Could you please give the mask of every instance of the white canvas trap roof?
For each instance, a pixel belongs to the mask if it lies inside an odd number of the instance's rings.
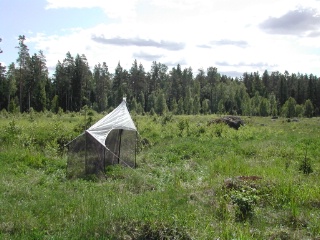
[[[108,135],[112,130],[116,129],[120,129],[132,131],[137,131],[137,130],[128,110],[126,105],[126,101],[124,98],[120,105],[111,112],[97,122],[88,129],[85,131],[87,132],[91,135],[99,142],[104,146],[105,146],[105,141]]]

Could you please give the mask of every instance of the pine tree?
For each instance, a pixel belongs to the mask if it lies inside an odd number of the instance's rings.
[[[108,67],[104,61],[101,67],[101,64],[95,65],[94,70],[94,76],[93,76],[95,84],[95,101],[97,104],[97,109],[99,112],[104,111],[107,109],[108,103],[108,91],[110,87],[110,75],[108,69]]]
[[[8,95],[7,93],[9,88],[6,80],[5,73],[6,68],[0,64],[0,110],[8,105],[6,96]]]
[[[112,93],[113,95],[112,100],[112,104],[114,107],[118,105],[122,100],[125,94],[124,89],[124,73],[123,69],[120,64],[120,62],[119,62],[115,70],[115,73],[113,78],[112,87]]]
[[[155,92],[152,92],[148,97],[148,99],[146,108],[147,112],[150,112],[152,108],[155,112],[156,106],[156,99]]]
[[[181,115],[185,114],[184,113],[184,102],[182,96],[178,101],[177,105],[177,109],[176,114]]]
[[[11,98],[15,96],[17,90],[16,81],[16,71],[14,63],[11,63],[7,72],[7,82],[8,86],[7,93],[7,98],[8,106],[7,105],[8,112],[10,107],[11,102]]]
[[[266,96],[269,91],[270,94],[271,90],[271,83],[269,74],[267,70],[265,70],[262,76],[262,83],[263,87],[265,90],[265,91],[263,95],[264,97],[268,97]]]
[[[183,97],[182,90],[182,74],[181,67],[178,63],[177,68],[175,68],[173,67],[170,73],[170,79],[171,85],[169,89],[169,95],[170,103],[172,103],[173,101],[177,101],[181,98],[179,97]],[[171,110],[170,107],[169,110]]]
[[[29,59],[30,61],[29,50],[26,44],[24,43],[26,39],[24,35],[19,35],[18,42],[19,40],[19,46],[15,47],[19,49],[17,62],[19,65],[19,78],[18,76],[19,82],[19,98],[20,112],[26,110],[26,106],[24,103],[28,101],[24,101],[25,94],[24,90],[25,86],[25,80],[27,76],[28,72],[27,71],[27,66]]]
[[[70,52],[67,52],[66,56],[62,63],[59,60],[56,66],[54,77],[55,92],[54,95],[58,95],[59,97],[59,105],[64,111],[68,111],[72,110],[73,95],[72,86],[72,80],[74,76],[75,68],[75,64],[74,59],[71,54]]]
[[[284,75],[281,75],[280,78],[279,95],[279,99],[280,105],[282,105],[287,101],[288,97],[288,92],[287,83],[286,79]]]
[[[165,96],[163,92],[160,92],[157,97],[156,102],[156,106],[155,110],[157,114],[162,115],[167,111],[167,106]]]
[[[28,66],[30,73],[26,79],[26,83],[25,85],[27,90],[28,96],[28,110],[32,107],[34,110],[39,111],[44,111],[46,108],[47,103],[46,98],[46,92],[45,88],[48,76],[48,70],[46,66],[46,60],[44,55],[42,51],[39,51],[39,54],[34,54],[31,58],[29,62]]]
[[[86,56],[82,54],[81,57],[78,53],[75,58],[74,63],[73,74],[71,80],[71,91],[72,95],[71,108],[72,111],[79,111],[84,105],[90,106],[91,104],[92,82],[92,74],[89,68],[89,65],[87,61]]]

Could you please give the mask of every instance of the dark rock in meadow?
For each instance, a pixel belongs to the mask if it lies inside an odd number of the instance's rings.
[[[288,122],[299,122],[299,119],[297,118],[291,118],[293,119],[288,118],[287,121]]]
[[[208,124],[209,125],[213,124],[224,123],[228,125],[228,126],[237,130],[238,130],[240,126],[244,126],[244,122],[240,117],[236,116],[227,116],[223,117],[209,121]]]

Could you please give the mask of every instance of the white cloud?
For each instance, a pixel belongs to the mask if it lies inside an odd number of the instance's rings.
[[[122,20],[131,20],[136,17],[135,12],[136,12],[135,8],[138,0],[114,0],[110,1],[106,0],[54,0],[47,0],[48,4],[46,8],[48,9],[71,8],[95,8],[95,7],[103,9],[107,16],[111,18],[118,18]]]
[[[135,58],[144,65],[145,69],[149,71],[151,61],[157,61],[163,63],[180,63],[186,67],[191,66],[195,72],[199,68],[205,69],[209,67],[218,65],[218,71],[225,72],[245,72],[256,71],[263,72],[266,68],[270,71],[287,71],[295,72],[299,71],[319,73],[319,69],[315,69],[320,63],[319,57],[310,50],[320,48],[320,44],[314,32],[314,37],[287,36],[267,34],[259,28],[259,24],[270,17],[276,18],[283,16],[290,11],[299,8],[300,1],[272,0],[265,1],[245,0],[239,1],[229,0],[223,1],[201,0],[154,0],[150,1],[142,0],[126,1],[122,0],[112,1],[94,0],[88,1],[80,0],[47,0],[48,4],[47,8],[86,8],[97,7],[102,8],[109,17],[119,19],[111,24],[107,23],[101,24],[89,29],[73,29],[63,36],[39,34],[29,40],[36,44],[38,50],[42,49],[47,57],[48,65],[55,66],[58,60],[62,61],[69,50],[72,55],[79,54],[85,54],[91,67],[98,63],[106,62],[111,73],[119,61],[124,69],[129,69]],[[320,1],[306,0],[302,6],[318,9]],[[183,44],[183,48],[172,49],[164,47],[164,43],[177,44]],[[101,42],[93,40],[93,36],[100,38]],[[310,49],[307,53],[302,52],[306,49]]]

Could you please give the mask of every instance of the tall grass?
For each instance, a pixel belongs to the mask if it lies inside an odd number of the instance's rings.
[[[0,239],[7,239],[316,239],[320,237],[320,172],[319,147],[320,118],[302,119],[298,122],[287,122],[284,118],[273,121],[269,118],[244,118],[246,125],[237,130],[232,129],[224,125],[207,125],[207,122],[217,116],[133,116],[139,131],[139,152],[137,156],[138,167],[134,169],[115,166],[106,168],[107,179],[101,182],[66,179],[66,159],[63,146],[83,130],[84,116],[72,113],[59,115],[33,113],[32,114],[0,116]],[[300,168],[306,156],[313,171],[306,175]],[[95,113],[93,122],[102,116]]]

